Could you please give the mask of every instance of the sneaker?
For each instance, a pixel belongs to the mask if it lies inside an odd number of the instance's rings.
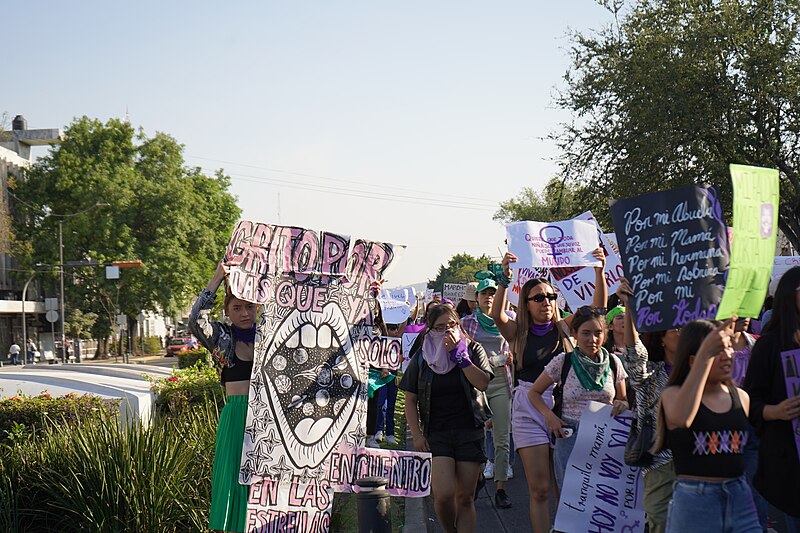
[[[509,464],[507,467],[507,478],[508,480],[513,479],[514,475],[513,469],[511,465]]]
[[[388,435],[385,439],[384,441],[389,444],[396,445],[398,444],[396,437],[393,435]]]
[[[505,509],[513,506],[506,492],[502,489],[497,489],[495,496],[495,507]]]
[[[491,461],[487,461],[486,465],[483,472],[483,477],[486,479],[493,479],[494,477],[494,463]]]
[[[375,441],[379,442],[383,441],[384,437],[383,436],[383,431],[378,430],[374,436]]]
[[[366,440],[366,447],[373,448],[379,448],[380,446],[379,442],[376,440],[374,436],[368,436]]]

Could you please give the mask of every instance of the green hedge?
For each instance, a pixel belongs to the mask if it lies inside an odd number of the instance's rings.
[[[190,408],[210,402],[220,409],[224,401],[224,390],[216,370],[212,367],[200,361],[191,367],[174,370],[171,376],[166,378],[147,378],[151,383],[151,390],[156,394],[156,405],[160,413],[173,414],[178,414]]]
[[[210,365],[210,355],[206,348],[200,347],[196,349],[177,353],[178,363],[178,367],[182,369],[195,366],[199,362],[201,362],[208,366]]]
[[[6,443],[23,438],[55,424],[70,427],[76,427],[80,422],[106,414],[118,414],[119,400],[105,400],[95,396],[71,394],[55,398],[46,392],[37,396],[18,395],[13,397],[0,400],[0,443]]]

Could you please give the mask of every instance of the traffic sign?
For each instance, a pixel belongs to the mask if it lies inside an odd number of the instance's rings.
[[[53,310],[48,310],[45,316],[48,321],[52,323],[56,322],[59,318],[59,314],[57,311]]]

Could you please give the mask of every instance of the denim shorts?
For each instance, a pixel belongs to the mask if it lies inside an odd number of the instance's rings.
[[[673,486],[673,495],[669,507],[666,529],[667,533],[705,533],[709,532],[730,533],[761,533],[762,529],[759,522],[751,491],[745,477],[741,477],[721,482],[714,482],[684,479],[678,479]]]

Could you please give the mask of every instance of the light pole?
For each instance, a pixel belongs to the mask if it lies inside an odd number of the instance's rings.
[[[57,217],[59,226],[59,264],[60,286],[60,301],[61,323],[61,339],[62,345],[61,349],[62,363],[67,363],[66,352],[65,327],[65,320],[66,316],[64,298],[64,271],[63,248],[63,221],[87,212],[97,207],[110,205],[104,202],[98,202],[93,205],[81,211],[70,214],[55,214],[51,213],[49,216]]]

